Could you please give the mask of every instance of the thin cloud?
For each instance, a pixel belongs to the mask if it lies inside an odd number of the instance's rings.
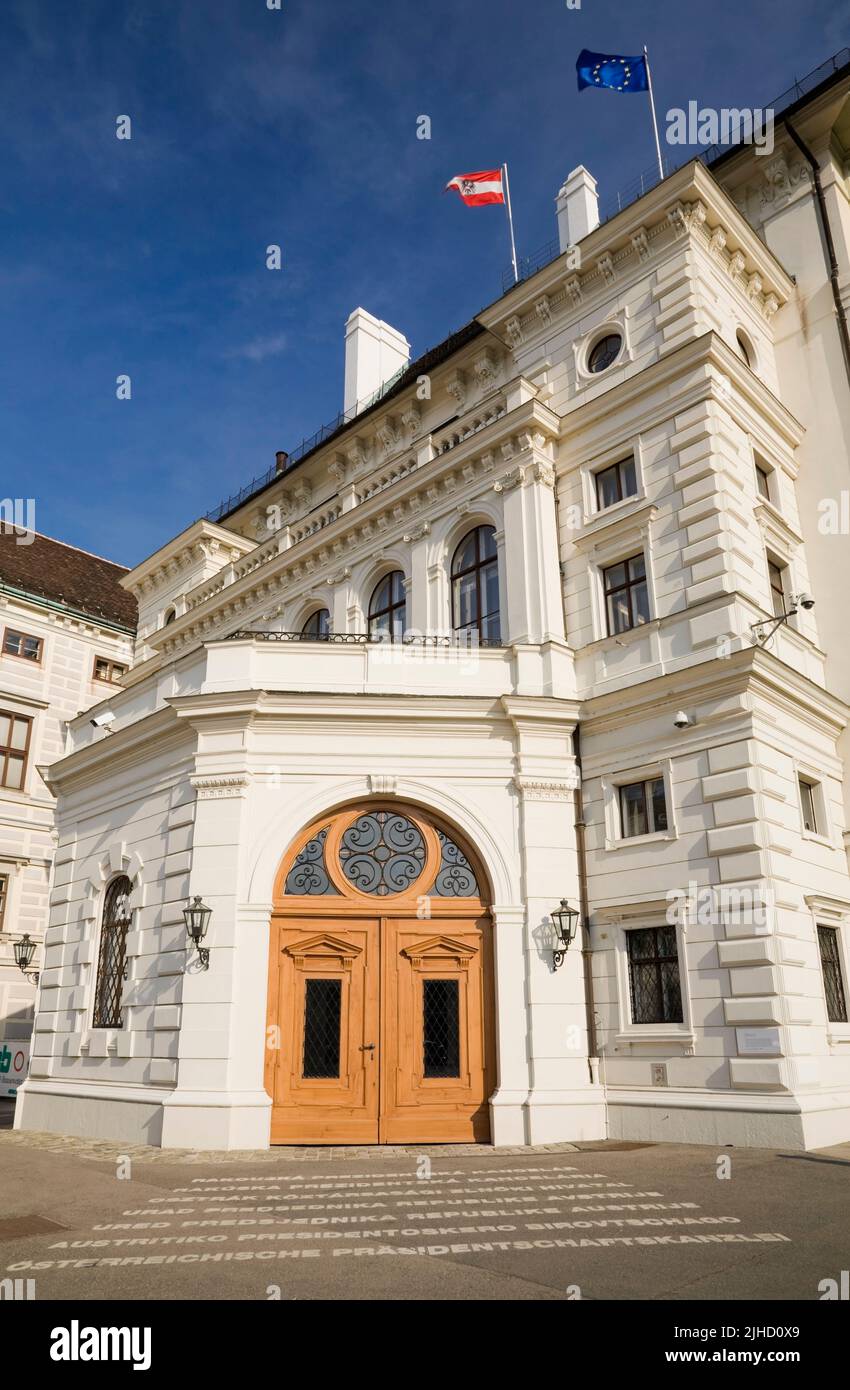
[[[279,355],[285,351],[287,344],[287,335],[281,333],[264,337],[260,336],[242,345],[233,348],[224,354],[226,358],[247,360],[258,363],[275,356]]]

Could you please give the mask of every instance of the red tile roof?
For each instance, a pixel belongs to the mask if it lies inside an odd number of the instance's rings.
[[[77,613],[134,631],[137,625],[137,603],[133,596],[121,588],[118,581],[129,571],[120,565],[37,533],[30,544],[20,543],[30,537],[19,537],[11,527],[0,525],[0,585],[14,589],[61,604]]]

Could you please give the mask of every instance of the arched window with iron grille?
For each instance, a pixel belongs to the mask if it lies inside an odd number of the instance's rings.
[[[131,917],[128,901],[132,886],[129,878],[123,875],[112,880],[107,887],[102,916],[93,1019],[93,1028],[123,1028],[122,991],[126,969],[126,939]]]
[[[501,639],[497,546],[495,529],[491,526],[482,525],[469,532],[455,550],[451,568],[452,588],[453,626],[455,631],[475,634],[482,644],[498,644]]]

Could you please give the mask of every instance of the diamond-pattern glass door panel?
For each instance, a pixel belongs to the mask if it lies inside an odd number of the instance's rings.
[[[271,1143],[331,1142],[378,1143],[378,1115],[380,1020],[379,1013],[380,923],[373,919],[344,920],[319,916],[321,897],[312,916],[273,918],[266,1066],[266,1086],[273,1100]]]
[[[423,980],[423,1043],[424,1077],[453,1078],[460,1076],[459,995],[458,979],[437,978]]]
[[[338,978],[308,978],[305,982],[305,1007],[302,1075],[306,1078],[337,1078],[340,1073],[340,1035],[342,992],[342,981]]]

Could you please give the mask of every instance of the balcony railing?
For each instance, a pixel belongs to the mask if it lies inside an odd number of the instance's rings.
[[[226,641],[251,639],[268,642],[290,642],[353,645],[390,645],[440,648],[453,648],[474,650],[478,648],[504,648],[505,643],[500,640],[484,639],[465,640],[457,634],[430,635],[408,632],[399,637],[386,633],[335,633],[317,634],[300,632],[253,629],[243,629],[227,635]]]

